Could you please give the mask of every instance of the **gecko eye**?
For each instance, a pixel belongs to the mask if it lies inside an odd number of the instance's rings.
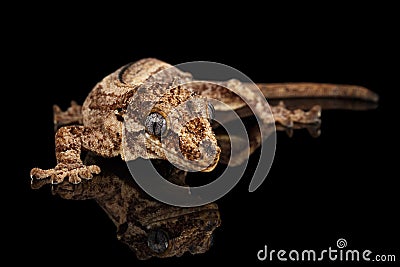
[[[154,112],[149,114],[146,119],[144,125],[147,132],[153,135],[160,137],[165,133],[167,124],[165,119],[161,114],[157,113]]]
[[[208,103],[208,107],[207,105],[209,119],[212,120],[215,118],[215,110],[214,106],[210,103]]]
[[[167,233],[161,229],[155,229],[157,230],[152,230],[148,235],[147,245],[152,251],[158,254],[162,253],[166,251],[169,245],[169,238]]]

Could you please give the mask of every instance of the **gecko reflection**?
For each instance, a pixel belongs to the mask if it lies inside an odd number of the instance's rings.
[[[75,185],[66,181],[52,187],[52,193],[68,200],[81,200],[94,199],[105,212],[117,227],[117,238],[131,248],[136,254],[137,258],[142,260],[157,257],[163,258],[182,255],[186,252],[193,254],[206,253],[212,245],[214,231],[221,225],[220,213],[215,203],[193,208],[184,208],[167,205],[155,200],[142,191],[134,182],[125,163],[120,159],[106,159],[87,155],[85,164],[96,164],[101,166],[102,172],[91,180],[86,180],[79,184]],[[250,147],[241,146],[240,139],[236,147],[230,147],[230,139],[240,137],[234,136],[228,136],[217,123],[213,126],[221,151],[219,166],[229,164],[236,166],[241,164],[261,146],[260,132],[252,114],[247,108],[236,110],[246,126]],[[315,99],[298,99],[284,102],[289,109],[302,108],[307,110],[317,103],[324,109],[367,110],[376,108],[376,104],[359,101]],[[177,169],[165,160],[154,160],[155,166],[163,177],[176,184],[184,186],[188,184],[186,180],[187,172]],[[277,131],[284,131],[291,137],[294,130],[307,130],[312,137],[318,137],[320,133],[320,120],[312,124],[295,124],[289,129],[277,126]],[[50,179],[37,180],[32,179],[32,188],[37,189],[46,184],[51,183]],[[214,171],[206,175],[213,177]],[[225,124],[232,118],[226,117]],[[255,171],[249,168],[245,172]],[[222,171],[217,167],[216,171]]]
[[[182,208],[167,205],[153,199],[141,190],[137,186],[131,178],[124,162],[120,160],[103,160],[87,156],[86,161],[96,160],[96,164],[101,164],[103,170],[101,174],[94,176],[92,180],[86,181],[76,185],[71,184],[67,181],[52,187],[53,194],[69,200],[81,200],[94,199],[105,212],[117,227],[117,238],[135,252],[138,259],[144,260],[153,257],[163,258],[182,255],[186,252],[193,254],[206,253],[212,244],[214,231],[221,223],[218,207],[215,203],[193,208]],[[164,177],[169,177],[172,181],[182,184],[187,174],[161,162],[156,162],[158,171],[163,172]],[[37,189],[44,185],[43,180],[33,180],[32,188]]]
[[[130,174],[125,162],[119,159],[106,159],[89,154],[85,159],[85,164],[95,164],[101,166],[102,172],[91,179],[75,185],[65,181],[52,187],[53,194],[69,200],[84,200],[93,199],[102,208],[117,227],[117,238],[128,246],[135,252],[138,259],[144,260],[153,257],[163,258],[182,255],[186,252],[193,254],[205,253],[213,243],[213,233],[221,224],[220,216],[217,204],[213,203],[199,207],[183,208],[164,204],[154,199],[141,190],[135,183]],[[256,124],[252,121],[254,117],[245,115],[244,119],[250,142],[250,152],[246,146],[230,147],[230,138],[240,138],[235,136],[228,136],[217,124],[215,129],[218,142],[222,149],[220,161],[221,165],[231,164],[237,166],[243,163],[261,144],[260,131]],[[163,177],[173,183],[183,186],[187,185],[186,177],[188,173],[178,169],[166,161],[160,160],[153,160],[154,165]],[[318,136],[319,123],[309,125],[302,125],[294,126],[293,129],[301,129],[305,128],[314,136]],[[50,179],[32,179],[32,189],[40,189],[43,185],[52,183]],[[230,159],[230,155],[236,156]]]

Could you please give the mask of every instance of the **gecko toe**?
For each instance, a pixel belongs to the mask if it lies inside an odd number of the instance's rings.
[[[80,178],[86,179],[88,180],[93,178],[93,176],[89,169],[87,168],[81,168],[78,172]]]
[[[81,178],[78,175],[78,171],[74,170],[70,172],[69,177],[69,182],[75,184],[79,184],[81,182]]]
[[[91,165],[87,167],[90,172],[90,173],[95,174],[99,174],[101,171],[100,167],[96,165]]]
[[[320,122],[321,112],[321,106],[317,105],[315,105],[307,112],[306,113],[306,121],[309,122],[319,123]]]
[[[42,179],[50,177],[52,174],[53,169],[49,170],[45,170],[38,168],[33,168],[30,173],[31,180],[32,179]]]
[[[54,184],[59,184],[63,182],[68,173],[64,171],[59,171],[55,172],[55,173],[51,175],[51,183]]]

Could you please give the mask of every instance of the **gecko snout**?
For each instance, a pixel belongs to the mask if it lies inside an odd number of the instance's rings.
[[[219,160],[221,150],[217,143],[217,140],[210,124],[209,119],[200,117],[190,120],[182,129],[179,136],[179,144],[180,150],[184,157],[188,160],[203,167],[200,171],[205,172],[212,171],[216,166]]]

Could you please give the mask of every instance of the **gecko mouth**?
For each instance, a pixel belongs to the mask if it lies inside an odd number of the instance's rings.
[[[167,160],[173,164],[181,168],[188,170],[199,170],[202,172],[209,172],[213,170],[217,165],[219,161],[220,155],[220,148],[215,144],[210,141],[205,141],[205,149],[203,149],[202,153],[198,151],[188,150],[182,150],[182,145],[167,141],[162,143],[158,137],[146,133],[146,137],[147,141],[146,145],[148,153],[150,153],[153,158],[159,158]],[[211,159],[209,155],[213,155],[215,156]]]
[[[175,212],[170,210],[164,213],[154,215],[145,220],[144,223],[149,229],[158,225],[164,223],[171,221],[177,220],[181,217],[186,215],[190,215],[195,217],[202,218],[206,216],[210,216],[210,214],[219,214],[218,206],[214,202],[204,206],[188,208],[177,208]],[[219,216],[216,216],[215,220],[219,222]]]

